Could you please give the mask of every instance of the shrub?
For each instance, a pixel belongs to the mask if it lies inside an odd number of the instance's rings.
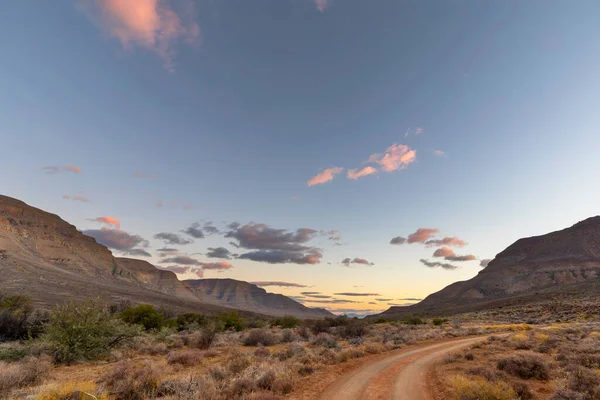
[[[51,313],[44,338],[50,345],[58,362],[69,363],[76,360],[94,360],[108,356],[111,349],[124,341],[137,335],[138,331],[111,315],[106,307],[95,300],[90,300],[80,303],[70,302],[55,308]]]
[[[152,305],[146,304],[141,304],[139,305],[127,308],[121,312],[120,316],[122,320],[130,324],[135,324],[143,326],[147,331],[153,329],[158,330],[163,326],[164,318],[163,314],[156,310]]]
[[[567,385],[568,389],[572,390],[579,393],[585,394],[584,399],[600,399],[600,376],[590,369],[582,367],[576,367],[572,369]]]
[[[52,366],[50,360],[45,358],[38,359],[32,357],[18,363],[10,363],[0,362],[0,394],[4,391],[39,384],[48,374]]]
[[[44,324],[47,320],[47,315],[43,313],[34,311],[30,297],[18,295],[14,296],[4,296],[0,295],[0,341],[15,340],[19,340],[38,336],[42,333]]]
[[[0,361],[17,361],[22,359],[26,357],[30,353],[28,348],[24,346],[20,345],[9,345],[5,346],[0,346]]]
[[[359,321],[352,321],[343,326],[339,334],[344,338],[353,338],[360,337],[364,336],[367,332],[367,327],[365,322]]]
[[[316,346],[321,346],[327,348],[337,348],[338,344],[334,337],[326,333],[319,333],[310,343]]]
[[[193,313],[185,313],[178,316],[175,320],[176,324],[176,328],[180,331],[185,330],[196,330],[204,326],[208,323],[208,319],[204,315],[197,313]]]
[[[427,323],[424,320],[417,316],[407,316],[401,320],[402,323],[410,325],[418,325]]]
[[[448,321],[446,318],[433,318],[432,321],[433,325],[437,326],[441,326],[442,325]]]
[[[246,346],[260,346],[258,345],[266,346],[270,346],[277,343],[277,337],[273,334],[263,329],[255,329],[250,332],[244,339],[243,344]]]
[[[281,335],[281,342],[284,343],[289,343],[293,342],[295,338],[294,334],[291,329],[284,329]]]
[[[284,329],[288,329],[297,327],[300,323],[299,319],[293,316],[284,316],[279,318],[278,318],[273,321],[273,325],[279,326]]]
[[[238,311],[233,311],[221,314],[219,319],[222,324],[224,330],[231,330],[240,331],[245,330],[246,324],[243,318],[239,316]]]
[[[549,367],[543,358],[536,354],[527,352],[524,352],[500,359],[497,364],[497,368],[508,373],[509,374],[517,376],[523,379],[535,378],[539,380],[548,380],[550,376]]]
[[[189,347],[206,350],[206,349],[210,348],[216,337],[216,331],[212,328],[204,328],[204,329],[192,333],[192,334],[185,337],[184,341]]]
[[[160,373],[155,366],[147,362],[141,363],[137,363],[130,361],[124,361],[117,364],[113,370],[103,376],[100,380],[105,386],[109,394],[121,400],[143,400],[149,397],[154,399],[160,384]]]
[[[503,381],[491,382],[481,379],[469,379],[461,375],[459,375],[450,379],[451,390],[453,391],[456,398],[462,400],[512,400],[516,398],[516,394],[512,387],[507,383]]]
[[[167,364],[179,364],[185,366],[191,366],[199,364],[203,358],[202,352],[195,350],[185,350],[167,353]]]
[[[534,395],[531,389],[527,383],[518,381],[511,381],[510,384],[513,389],[517,395],[518,399],[521,400],[530,400],[534,398]]]

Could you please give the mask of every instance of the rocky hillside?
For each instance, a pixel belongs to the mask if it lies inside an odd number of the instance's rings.
[[[235,303],[223,297],[208,295],[179,281],[175,273],[156,268],[146,261],[126,258],[115,258],[109,249],[82,233],[58,216],[30,206],[18,200],[0,194],[0,294],[26,294],[42,305],[51,305],[70,298],[81,299],[91,296],[100,297],[112,302],[127,301],[148,303],[185,311],[212,312],[223,311],[223,307],[236,308]],[[330,314],[324,310],[308,308],[283,295],[267,294],[264,290],[245,282],[236,281],[240,287],[251,287],[263,293],[264,301],[251,300],[252,296],[247,296],[248,302],[241,301],[239,309],[271,315],[283,315],[287,309],[289,314],[304,318],[317,318]],[[220,279],[214,279],[216,288],[224,286],[217,283]]]
[[[499,254],[475,277],[467,281],[453,283],[440,291],[429,296],[416,305],[407,307],[393,307],[379,315],[391,317],[399,317],[410,314],[437,315],[447,314],[524,301],[533,301],[563,293],[586,293],[592,288],[597,288],[600,281],[600,215],[582,221],[566,229],[539,236],[520,239]]]
[[[279,294],[268,293],[263,289],[247,282],[230,279],[200,279],[198,280],[188,280],[182,281],[189,287],[190,287],[199,298],[206,302],[243,310],[278,316],[289,315],[293,315],[300,318],[316,318],[334,316],[327,310],[315,308],[309,308],[283,295]]]

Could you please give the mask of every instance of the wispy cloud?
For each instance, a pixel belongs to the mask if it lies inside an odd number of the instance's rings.
[[[320,12],[324,12],[325,10],[328,6],[328,0],[315,0],[315,3],[317,8]]]
[[[440,150],[433,150],[433,154],[437,156],[444,156],[447,154],[444,151]]]
[[[83,202],[90,202],[90,200],[84,195],[63,195],[63,199],[68,200]]]
[[[193,241],[189,239],[184,238],[178,234],[166,232],[162,232],[155,235],[154,236],[155,239],[161,240],[167,244],[176,245],[184,245],[188,244],[193,243]]]
[[[201,40],[200,27],[193,18],[194,12],[193,2],[185,0],[79,0],[83,9],[100,28],[111,36],[117,38],[125,49],[131,49],[137,46],[153,52],[162,59],[164,67],[172,72],[176,69],[174,60],[177,46],[181,43],[186,43],[193,47],[197,47]]]
[[[112,226],[117,229],[120,229],[121,225],[120,221],[118,218],[110,216],[102,216],[104,217],[99,217],[92,219],[87,219],[90,221],[105,224],[105,225]]]
[[[264,287],[270,286],[285,287],[289,287],[304,288],[308,286],[296,283],[289,282],[275,281],[260,281],[256,282],[249,282],[257,286]]]
[[[377,173],[378,171],[377,169],[371,166],[367,166],[362,169],[358,170],[359,169],[351,169],[347,171],[347,178],[349,179],[356,180],[362,177]]]
[[[356,257],[353,259],[349,258],[345,258],[345,259],[341,261],[341,263],[348,267],[352,264],[375,265],[373,264],[375,263],[370,262],[367,260],[362,258]]]
[[[206,256],[212,258],[216,258],[229,259],[231,255],[231,252],[227,249],[223,247],[219,247],[215,248],[209,247]]]
[[[469,244],[465,241],[457,237],[445,237],[441,239],[435,239],[426,241],[425,244],[430,247],[448,246],[459,247],[463,247]]]
[[[56,174],[63,172],[71,172],[77,174],[81,173],[82,169],[79,167],[72,165],[68,165],[66,166],[46,166],[42,168],[42,171],[49,175]]]
[[[443,269],[450,270],[454,270],[458,268],[457,266],[448,263],[432,262],[424,259],[420,259],[420,262],[426,266],[430,268],[434,268],[439,267]]]
[[[394,300],[395,299],[389,298],[378,298],[374,300],[381,302],[386,302]]]
[[[389,172],[404,169],[410,164],[416,161],[416,151],[405,145],[401,144],[394,144],[387,148],[383,154],[372,154],[366,162],[379,164],[382,171]]]
[[[227,270],[233,268],[233,266],[230,262],[220,261],[222,262],[207,263],[203,262],[202,264],[201,262],[202,269],[207,270]]]
[[[334,179],[336,175],[340,174],[344,171],[344,167],[332,167],[326,169],[309,180],[307,182],[308,187],[312,186],[326,183]]]
[[[135,178],[142,179],[155,179],[157,178],[157,174],[153,173],[149,173],[141,171],[137,171],[133,173],[133,177]]]
[[[376,296],[381,296],[381,294],[377,293],[363,293],[347,292],[343,292],[341,293],[334,293],[334,295],[345,296],[365,297]]]

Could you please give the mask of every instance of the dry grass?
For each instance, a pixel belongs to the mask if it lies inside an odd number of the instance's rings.
[[[41,383],[49,374],[51,367],[51,361],[47,358],[35,358],[31,357],[17,363],[10,363],[0,362],[0,394],[5,393],[12,389],[21,388]]]
[[[449,380],[450,389],[455,398],[459,400],[514,400],[516,397],[516,393],[512,387],[507,383],[502,381],[490,382],[484,379],[476,379],[468,378],[462,375],[454,375]]]

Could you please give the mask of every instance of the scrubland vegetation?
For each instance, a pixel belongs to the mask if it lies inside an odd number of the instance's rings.
[[[461,400],[512,400],[521,399],[580,400],[600,400],[600,323],[572,323],[570,324],[557,324],[538,329],[533,329],[502,337],[493,336],[469,348],[447,356],[437,371],[437,375],[440,379],[447,392],[447,398]]]
[[[343,317],[303,322],[293,317],[267,318],[244,318],[234,311],[212,316],[190,313],[179,315],[147,305],[107,305],[95,300],[78,303],[66,303],[46,312],[35,311],[29,298],[18,296],[0,299],[0,324],[3,334],[0,350],[0,398],[65,399],[203,399],[208,400],[231,399],[276,399],[283,398],[316,374],[326,371],[329,367],[355,359],[388,351],[423,341],[489,333],[500,330],[523,330],[528,328],[522,325],[485,328],[461,325],[444,319],[426,320],[416,317],[394,322],[382,320],[371,322]]]

